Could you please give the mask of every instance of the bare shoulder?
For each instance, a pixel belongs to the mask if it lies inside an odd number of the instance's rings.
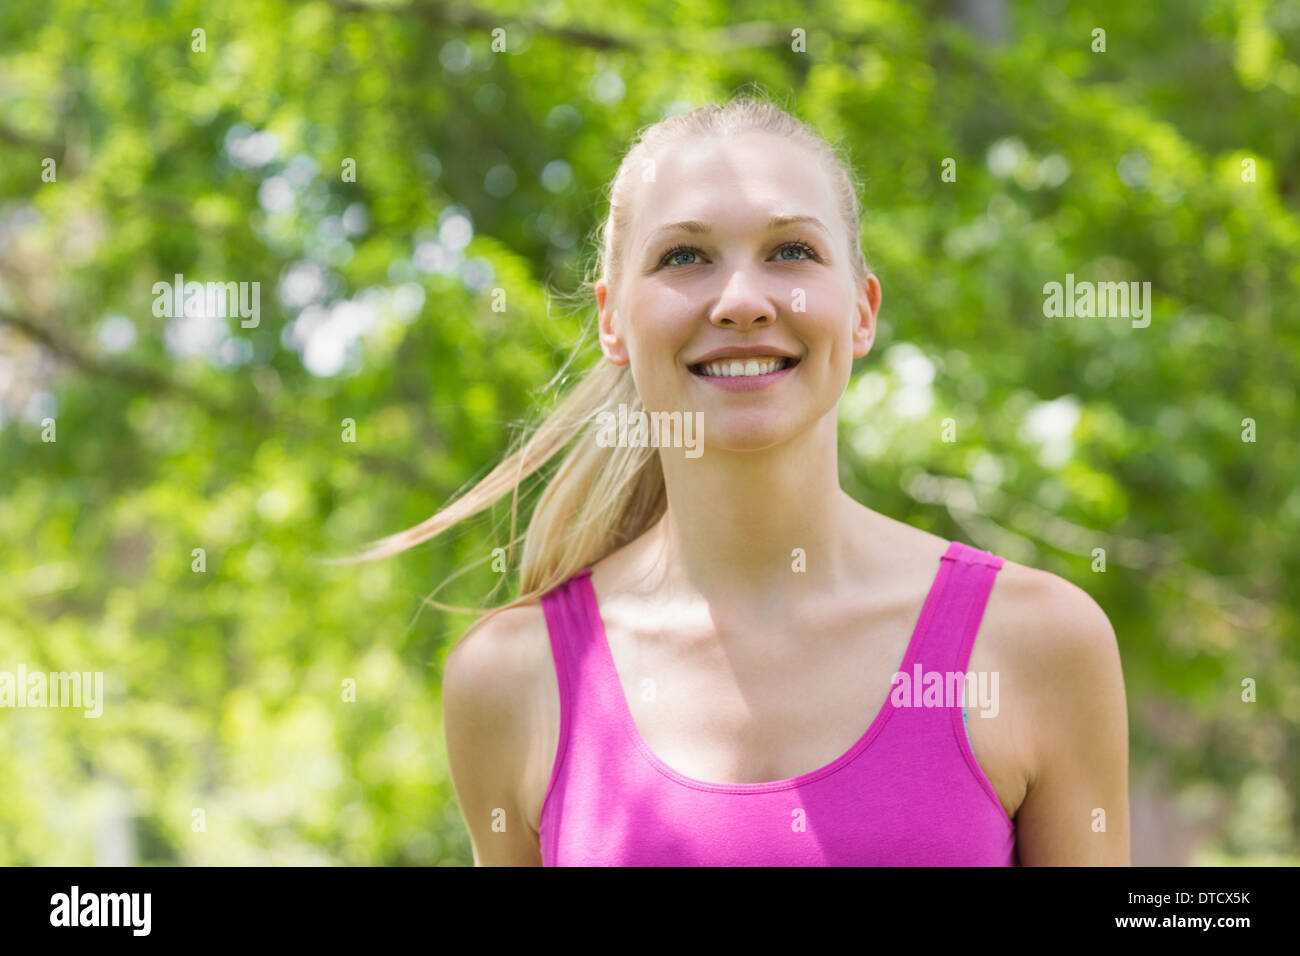
[[[470,627],[448,654],[443,679],[455,669],[457,676],[477,690],[506,699],[518,699],[521,681],[535,675],[538,662],[549,659],[549,640],[544,611],[540,602],[535,601],[488,614]]]
[[[1026,762],[1027,792],[1016,817],[1019,860],[1022,865],[1128,865],[1130,859],[1128,805],[1128,729],[1127,706],[1117,638],[1108,616],[1088,593],[1060,576],[1007,561],[996,579],[986,616],[998,637],[1015,678],[1012,682],[1030,756]]]
[[[536,833],[529,819],[528,769],[534,757],[538,703],[543,688],[540,678],[549,666],[549,642],[544,613],[540,603],[533,602],[490,614],[470,628],[449,653],[444,665],[442,683],[443,719],[448,761],[454,790],[473,843],[476,863],[483,865],[540,865]]]
[[[1033,730],[1033,754],[1027,776],[1030,787],[1076,734],[1107,732],[1127,738],[1127,716],[1117,638],[1107,614],[1086,591],[1057,575],[1006,560],[995,581],[986,610],[986,625],[998,644],[1000,659],[1015,671],[1014,689],[1024,696],[1024,711]]]
[[[996,579],[987,607],[986,616],[993,621],[1002,641],[1030,671],[1035,680],[1050,684],[1052,679],[1079,675],[1075,668],[1084,667],[1091,673],[1119,662],[1116,635],[1105,612],[1087,592],[1058,575],[1006,560]]]

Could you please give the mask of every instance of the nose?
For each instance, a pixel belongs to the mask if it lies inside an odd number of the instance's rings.
[[[731,275],[709,315],[710,322],[717,326],[744,330],[754,326],[761,327],[775,322],[776,311],[774,303],[763,293],[758,282],[744,271],[737,268]]]

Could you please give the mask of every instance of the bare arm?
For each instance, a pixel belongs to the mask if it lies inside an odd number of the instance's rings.
[[[446,660],[442,685],[443,717],[449,766],[458,804],[469,831],[476,866],[542,866],[539,842],[523,809],[522,769],[526,766],[528,731],[522,724],[532,709],[527,705],[535,687],[523,632],[536,625],[541,608],[525,606],[504,611],[471,629],[453,649]]]
[[[1037,622],[1036,633],[1026,639],[1035,718],[1033,771],[1027,793],[1017,815],[1017,844],[1022,866],[1131,866],[1128,788],[1128,726],[1125,694],[1116,636],[1105,614],[1087,593],[1060,578],[1044,573],[1028,619]]]

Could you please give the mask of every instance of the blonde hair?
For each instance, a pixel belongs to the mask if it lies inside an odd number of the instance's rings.
[[[564,457],[537,502],[523,540],[518,598],[494,608],[458,608],[426,598],[426,602],[447,610],[486,613],[483,620],[507,608],[531,602],[644,533],[663,515],[667,504],[663,475],[655,447],[602,447],[594,440],[580,440]],[[865,281],[870,272],[860,246],[858,184],[849,163],[821,135],[780,107],[764,99],[746,94],[666,118],[642,130],[626,152],[610,185],[608,214],[600,228],[595,261],[600,273],[613,285],[626,245],[634,178],[645,160],[676,140],[701,135],[729,137],[756,130],[785,137],[809,150],[828,170],[848,240],[849,264],[857,281]],[[488,475],[445,508],[418,525],[373,543],[364,552],[336,563],[355,563],[393,555],[434,537],[511,494],[509,554],[513,554],[520,487],[526,479],[560,453],[576,437],[584,434],[600,412],[626,404],[630,418],[643,408],[628,366],[600,360],[529,435],[515,440],[511,452]],[[595,284],[589,273],[573,299],[590,303]],[[576,355],[577,350],[552,381],[559,380]]]

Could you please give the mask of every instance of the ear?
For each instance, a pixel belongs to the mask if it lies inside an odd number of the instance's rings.
[[[858,294],[856,302],[856,321],[853,331],[853,358],[859,358],[868,354],[874,342],[876,331],[876,317],[880,306],[882,295],[880,283],[874,274],[868,273],[867,279],[858,286]]]
[[[626,346],[618,330],[617,314],[608,300],[609,286],[603,277],[596,283],[594,288],[598,309],[598,329],[600,346],[607,359],[615,365],[626,365],[629,361]]]

